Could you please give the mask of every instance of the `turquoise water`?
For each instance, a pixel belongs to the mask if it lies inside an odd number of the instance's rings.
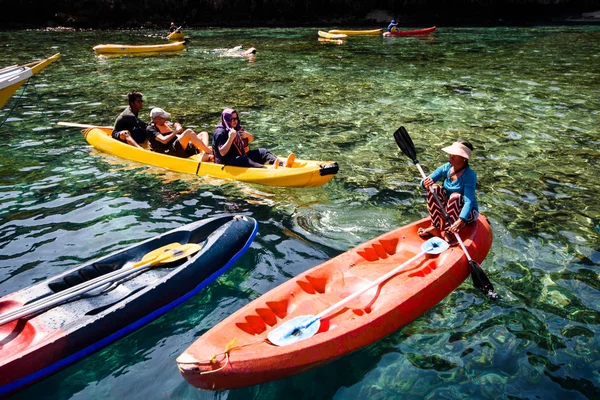
[[[92,46],[102,43],[148,44],[165,42],[157,31],[34,31],[0,32],[0,66],[26,62],[61,51],[62,58],[38,75],[22,94],[19,90],[0,112],[0,122],[13,110],[0,132],[0,295],[4,295],[109,252],[197,219],[228,212],[246,213],[259,221],[259,233],[251,248],[229,272],[185,304],[107,348],[16,394],[13,398],[143,398],[256,399],[535,398],[600,398],[599,322],[600,210],[600,138],[598,127],[600,108],[600,26],[527,28],[439,28],[433,36],[422,38],[355,37],[341,43],[317,41],[316,29],[205,29],[185,32],[191,38],[187,51],[171,55],[106,57],[93,55]],[[492,249],[482,265],[504,301],[490,304],[467,280],[440,304],[403,329],[334,363],[287,379],[227,392],[200,392],[183,381],[173,360],[199,336],[238,308],[291,277],[369,239],[427,215],[422,192],[418,187],[418,170],[398,151],[391,134],[402,124],[411,133],[422,166],[429,172],[447,159],[440,149],[461,136],[476,146],[472,165],[479,175],[478,199],[481,211],[489,217],[495,236]],[[239,109],[244,127],[257,136],[257,144],[284,156],[292,150],[300,158],[338,161],[341,171],[327,186],[309,189],[275,188],[182,175],[131,162],[92,150],[77,129],[57,127],[57,120],[110,126],[126,102],[123,95],[134,88],[145,94],[144,119],[152,106],[163,107],[184,124],[211,131],[225,106]],[[259,49],[254,59],[222,57],[222,49],[241,44]]]

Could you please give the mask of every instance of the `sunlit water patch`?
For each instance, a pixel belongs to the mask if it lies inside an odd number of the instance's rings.
[[[439,28],[433,36],[418,38],[355,37],[340,43],[318,42],[315,29],[212,29],[184,31],[191,41],[184,51],[173,54],[107,57],[95,55],[91,47],[103,43],[146,44],[165,42],[163,31],[1,32],[0,66],[23,63],[61,51],[61,59],[42,71],[0,111],[2,142],[0,152],[0,294],[7,294],[74,266],[197,219],[232,212],[254,216],[259,221],[259,234],[249,250],[225,275],[182,306],[101,351],[14,396],[22,399],[40,396],[59,398],[383,398],[600,398],[598,372],[600,229],[599,138],[598,134],[600,30],[595,26],[557,27],[526,28]],[[288,379],[225,393],[200,392],[183,382],[173,359],[200,335],[240,307],[284,281],[360,243],[427,215],[418,170],[398,149],[391,135],[402,124],[413,138],[421,165],[428,173],[448,158],[440,149],[460,137],[470,140],[476,148],[471,163],[478,174],[478,200],[494,231],[493,248],[482,265],[504,300],[491,304],[467,281],[437,306],[400,331],[331,364]],[[329,185],[309,189],[275,188],[183,175],[124,160],[92,149],[78,130],[55,126],[56,121],[109,125],[126,105],[125,95],[131,88],[143,91],[145,102],[141,117],[148,121],[151,107],[162,107],[185,125],[212,132],[224,107],[236,107],[245,128],[256,135],[256,144],[284,156],[293,151],[299,158],[337,161],[341,170]],[[258,48],[255,58],[220,57],[222,50],[240,45]]]

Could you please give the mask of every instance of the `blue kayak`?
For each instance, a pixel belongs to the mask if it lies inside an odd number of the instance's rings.
[[[0,298],[0,396],[13,392],[81,359],[157,318],[187,300],[230,268],[233,264],[249,247],[257,232],[257,221],[247,216],[226,215],[203,220],[184,226],[77,267],[39,283]]]

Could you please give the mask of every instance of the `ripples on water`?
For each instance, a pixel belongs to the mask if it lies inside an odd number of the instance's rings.
[[[11,117],[0,129],[0,296],[34,283],[83,262],[200,218],[231,211],[251,215],[259,221],[259,234],[248,253],[224,276],[176,310],[103,350],[14,396],[21,399],[52,393],[53,398],[338,398],[600,398],[598,342],[600,239],[598,111],[600,107],[600,29],[594,26],[533,28],[441,28],[430,38],[353,38],[342,44],[317,41],[315,29],[211,29],[187,32],[192,41],[184,53],[158,56],[95,57],[90,48],[99,43],[145,44],[160,41],[158,32],[42,32],[38,31],[0,32],[0,66],[25,62],[60,51],[63,57],[35,78],[36,90],[29,84],[19,104],[13,98],[0,113],[2,121],[13,106]],[[173,360],[199,335],[243,305],[287,279],[366,240],[426,215],[422,192],[417,188],[418,172],[396,147],[390,135],[401,125],[406,126],[416,144],[420,162],[429,171],[447,159],[439,149],[459,137],[468,138],[476,147],[473,165],[479,176],[478,197],[481,209],[491,221],[495,237],[493,247],[483,265],[504,300],[497,304],[488,303],[468,280],[439,305],[403,329],[366,348],[329,365],[292,378],[220,394],[196,391],[181,379]],[[181,175],[129,162],[92,150],[76,129],[57,128],[54,123],[61,120],[110,126],[125,103],[123,94],[132,89],[144,91],[147,108],[162,106],[185,124],[211,131],[223,107],[236,106],[247,129],[257,135],[257,143],[284,155],[293,150],[301,158],[337,160],[341,173],[327,186],[311,189],[270,188]],[[222,57],[215,50],[240,44],[259,49],[255,60]]]

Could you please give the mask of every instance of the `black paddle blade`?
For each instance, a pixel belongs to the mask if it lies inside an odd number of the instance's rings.
[[[418,163],[416,155],[416,150],[414,145],[406,129],[402,126],[394,132],[394,138],[398,146],[407,157],[408,157],[416,164]]]
[[[472,260],[469,263],[471,270],[471,275],[474,286],[483,292],[489,299],[494,300],[499,300],[499,297],[494,288],[492,284],[489,280],[487,276],[479,264]]]

